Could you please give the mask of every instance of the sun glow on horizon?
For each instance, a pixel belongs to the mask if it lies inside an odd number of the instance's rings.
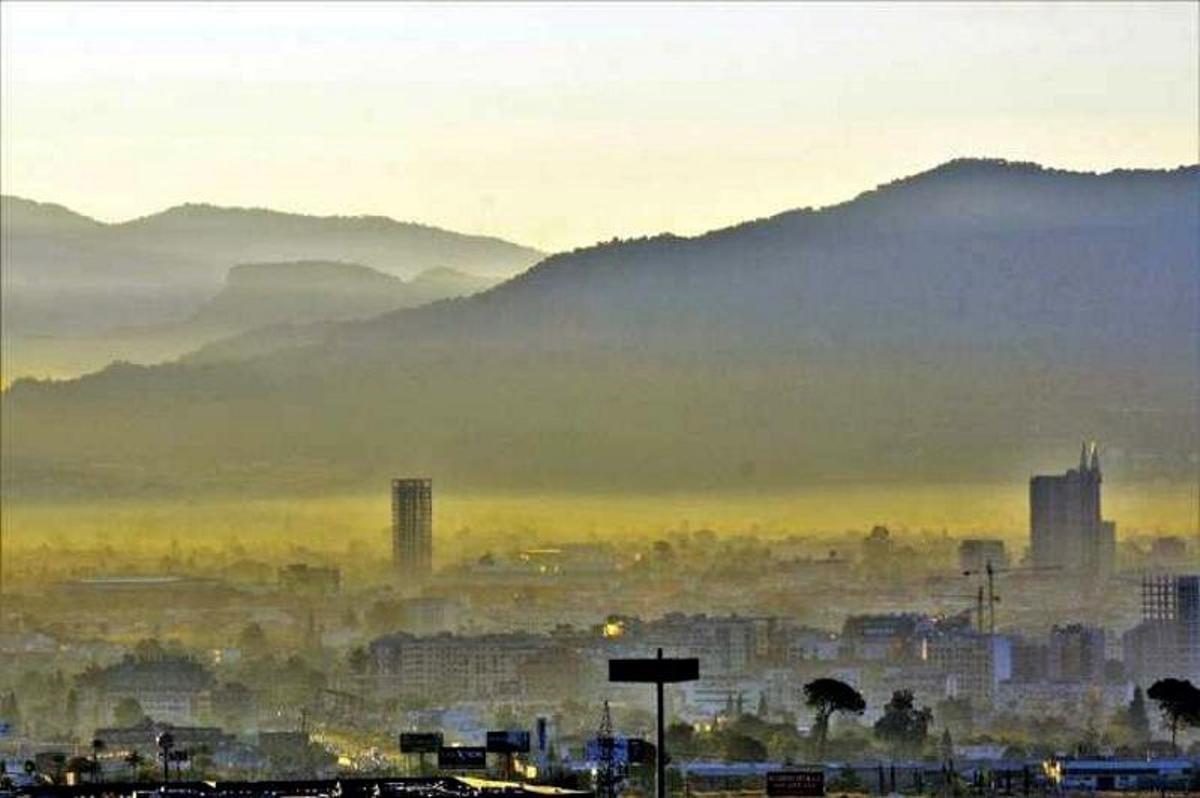
[[[1189,4],[1101,4],[561,5],[8,3],[3,5],[3,191],[62,204],[105,220],[123,220],[191,200],[322,214],[372,213],[506,238],[548,250],[665,231],[691,234],[796,207],[837,203],[879,184],[960,156],[1003,157],[1065,168],[1168,167],[1196,161],[1197,15]]]

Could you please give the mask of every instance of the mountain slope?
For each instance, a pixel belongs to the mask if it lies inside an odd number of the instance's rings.
[[[334,261],[306,261],[243,264],[230,269],[223,289],[179,326],[229,335],[258,327],[280,324],[296,324],[366,318],[402,308],[414,307],[442,299],[471,294],[491,286],[493,280],[448,269],[424,272],[409,281],[357,264]]]
[[[282,335],[284,342],[323,323],[371,317],[378,314],[478,292],[494,284],[494,280],[447,269],[429,270],[408,281],[360,265],[333,261],[302,261],[294,262],[242,264],[231,269],[221,290],[181,321],[146,325],[125,325],[87,336],[38,338],[24,342],[18,351],[32,362],[66,364],[81,372],[99,369],[116,359],[149,364],[174,359],[192,350],[253,330],[259,343]]]
[[[497,239],[466,235],[380,217],[314,217],[263,210],[186,205],[120,224],[104,224],[59,206],[8,196],[0,197],[0,252],[3,260],[2,325],[6,379],[30,373],[75,373],[101,367],[124,350],[106,351],[104,342],[111,327],[160,325],[184,320],[219,291],[226,271],[233,263],[305,260],[352,261],[404,279],[433,280],[440,270],[464,271],[494,279],[515,274],[540,259],[540,252]],[[469,293],[468,287],[427,289],[413,284],[429,298]]]
[[[0,198],[0,225],[7,230],[18,230],[27,233],[39,232],[47,234],[69,235],[94,232],[103,225],[99,222],[62,206],[51,203],[41,203],[3,194]]]
[[[407,278],[433,268],[446,268],[495,277],[508,277],[530,266],[542,256],[538,251],[495,238],[454,233],[429,226],[402,222],[379,216],[311,216],[251,208],[227,208],[202,204],[189,204],[111,227],[112,236],[125,245],[148,252],[208,251],[213,259],[223,264],[234,263],[301,260],[341,260],[364,264],[384,272]]]
[[[360,263],[406,279],[433,268],[446,268],[494,277],[511,276],[538,261],[542,253],[496,238],[460,234],[425,225],[400,222],[381,216],[312,216],[252,208],[230,208],[201,204],[181,205],[153,215],[115,224],[103,224],[64,208],[11,196],[0,197],[6,253],[6,279],[13,285],[60,283],[75,284],[163,282],[216,283],[232,263],[303,260],[341,260]]]
[[[183,363],[149,369],[122,367],[64,385],[18,383],[5,398],[4,475],[8,490],[286,489],[299,491],[382,483],[391,473],[422,472],[460,486],[582,489],[714,489],[859,481],[954,482],[1025,478],[1027,464],[1084,434],[1108,441],[1110,473],[1128,479],[1194,479],[1198,432],[1195,418],[1200,196],[1200,169],[1077,174],[993,161],[960,161],[877,189],[839,207],[791,212],[690,239],[667,236],[564,253],[485,293],[357,322],[327,325],[289,341],[250,334]]]

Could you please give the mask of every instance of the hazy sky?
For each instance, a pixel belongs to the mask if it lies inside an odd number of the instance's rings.
[[[267,4],[7,4],[3,6],[2,191],[62,203],[107,220],[120,220],[190,200],[320,213],[379,213],[465,231],[494,234],[549,249],[665,230],[690,233],[794,207],[834,203],[876,184],[963,155],[999,156],[1079,169],[1175,165],[1197,161],[1199,4],[1000,4],[549,5]]]

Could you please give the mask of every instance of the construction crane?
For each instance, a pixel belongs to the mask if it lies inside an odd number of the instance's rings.
[[[976,627],[980,634],[984,633],[985,617],[984,609],[985,599],[984,587],[981,584],[974,593],[968,594],[932,594],[930,598],[941,599],[949,599],[972,600],[975,605],[974,609],[963,611],[973,613],[976,618]],[[991,597],[992,601],[998,602],[1001,598],[993,593]]]
[[[984,575],[986,579],[986,600],[988,612],[988,635],[995,635],[995,604],[999,601],[999,597],[995,592],[995,574],[1026,573],[1032,573],[1062,570],[1061,566],[1029,566],[1013,568],[997,568],[993,566],[992,561],[988,558],[983,569],[968,569],[961,572],[964,577]],[[980,603],[980,614],[982,618],[982,605],[985,599],[981,598]],[[983,584],[980,589],[982,595]],[[982,621],[980,625],[982,632]]]

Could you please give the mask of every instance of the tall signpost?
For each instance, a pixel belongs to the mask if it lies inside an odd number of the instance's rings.
[[[656,658],[632,659],[613,659],[609,661],[609,681],[628,683],[653,683],[656,687],[657,721],[656,783],[656,798],[666,798],[666,763],[664,701],[664,684],[699,680],[699,660],[695,658],[663,658],[663,650],[659,647]]]

